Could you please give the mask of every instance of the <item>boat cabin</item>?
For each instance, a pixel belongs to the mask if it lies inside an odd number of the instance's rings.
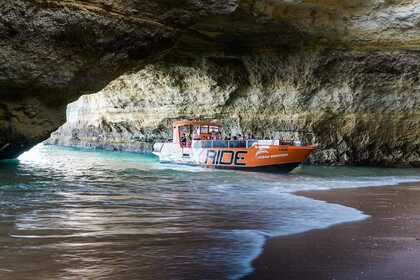
[[[176,121],[173,125],[173,140],[175,144],[180,144],[181,147],[191,147],[192,140],[220,140],[222,133],[222,126],[219,124],[213,122],[196,120],[182,120]]]

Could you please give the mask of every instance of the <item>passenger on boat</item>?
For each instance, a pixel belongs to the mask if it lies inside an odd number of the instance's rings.
[[[193,139],[196,140],[200,140],[200,127],[196,127],[194,130],[193,135]]]
[[[192,141],[192,139],[191,134],[187,134],[186,141],[186,147],[191,147]]]
[[[186,135],[187,134],[183,133],[180,139],[180,142],[182,146],[186,146],[187,138],[186,139]]]
[[[217,137],[217,133],[213,132],[211,134],[211,140],[218,140]]]

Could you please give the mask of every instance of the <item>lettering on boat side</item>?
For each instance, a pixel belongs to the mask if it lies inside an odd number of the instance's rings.
[[[205,164],[210,165],[227,165],[244,166],[246,165],[244,161],[247,151],[242,151],[222,150],[208,150],[206,155]]]
[[[280,149],[280,153],[276,154],[270,154],[270,153],[267,149],[269,148],[267,147],[258,147],[258,149],[255,155],[255,158],[258,159],[270,159],[283,157],[287,157],[288,155],[288,150],[286,149]]]

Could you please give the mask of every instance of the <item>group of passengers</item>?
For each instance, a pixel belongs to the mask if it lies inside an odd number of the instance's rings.
[[[181,142],[182,146],[187,146],[187,143],[191,143],[191,136],[189,133],[188,135],[184,133],[183,133],[180,139],[180,144]]]
[[[211,133],[208,139],[195,139],[198,140],[204,140],[231,141],[239,141],[256,140],[256,138],[254,134],[248,133],[250,134],[244,135],[240,134],[236,135],[229,134],[223,138],[221,132],[214,132],[216,133]],[[190,134],[183,133],[180,139],[181,144],[184,146],[190,146],[192,139]]]
[[[230,134],[224,138],[224,140],[231,141],[243,141],[250,140],[254,140],[257,138],[254,135],[249,133],[250,134],[244,135],[238,134],[237,136],[235,135],[233,136]]]

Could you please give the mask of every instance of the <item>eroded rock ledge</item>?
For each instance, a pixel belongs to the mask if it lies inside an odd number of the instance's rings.
[[[0,5],[0,154],[0,158],[12,158],[41,141],[65,121],[65,105],[82,95],[97,92],[114,79],[118,79],[100,94],[108,95],[94,107],[101,111],[113,101],[114,112],[106,116],[104,125],[109,127],[126,122],[133,135],[156,137],[158,128],[168,119],[182,115],[222,117],[243,130],[276,131],[286,122],[315,132],[324,149],[315,160],[319,162],[328,162],[411,166],[419,163],[418,129],[419,81],[418,67],[420,39],[420,4],[413,0],[189,0],[182,1],[152,0],[117,1],[113,0],[5,0]],[[104,131],[100,128],[95,132],[78,132],[79,137],[96,136]],[[107,141],[123,139],[124,133],[111,133]],[[132,87],[132,104],[126,100],[128,90],[122,84]],[[199,102],[198,109],[188,108],[189,101]],[[96,123],[89,128],[101,127]]]
[[[316,141],[322,145],[320,151],[312,158],[313,162],[327,164],[355,164],[393,166],[420,166],[420,88],[418,82],[420,67],[420,55],[415,52],[377,52],[314,50],[302,50],[297,52],[253,54],[232,58],[208,57],[185,61],[166,61],[148,65],[139,72],[123,75],[98,94],[81,97],[78,101],[69,105],[67,114],[68,122],[55,133],[49,141],[55,144],[88,147],[99,147],[118,150],[141,151],[151,147],[146,144],[169,134],[166,128],[172,120],[181,116],[222,119],[228,127],[244,134],[253,132],[262,137],[275,137],[284,129],[308,130],[314,133]]]
[[[0,158],[13,158],[44,139],[65,121],[65,106],[82,95],[99,91],[111,81],[130,69],[143,66],[150,60],[157,59],[173,47],[180,33],[200,17],[230,13],[236,8],[236,1],[217,1],[185,0],[180,5],[177,1],[157,0],[153,1],[139,0],[124,1],[98,0],[85,1],[71,0],[3,0],[0,5]]]

